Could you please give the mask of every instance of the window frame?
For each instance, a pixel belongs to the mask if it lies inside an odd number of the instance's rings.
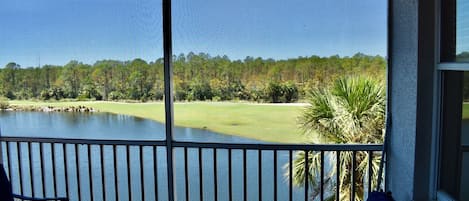
[[[434,168],[433,185],[434,197],[439,200],[454,199],[446,191],[442,190],[441,182],[446,177],[442,176],[447,173],[443,170],[442,166],[444,156],[443,151],[445,150],[444,139],[446,139],[444,134],[447,130],[444,122],[449,118],[458,119],[459,124],[459,128],[450,128],[451,132],[460,129],[461,125],[461,113],[448,116],[445,111],[448,106],[455,109],[443,100],[456,97],[453,95],[448,95],[449,89],[457,87],[455,82],[462,82],[462,80],[453,81],[452,83],[445,81],[446,74],[463,74],[469,71],[469,63],[465,62],[449,61],[445,61],[444,57],[455,57],[456,51],[455,47],[456,43],[456,26],[447,25],[443,23],[454,18],[451,23],[456,23],[456,13],[445,9],[457,8],[457,0],[448,1],[438,0],[437,3],[436,17],[435,59],[436,65],[433,90],[435,98],[434,109],[434,115],[433,136],[434,140],[433,149]],[[454,140],[458,143],[457,148],[459,154],[453,156],[457,163],[455,166],[459,170],[454,174],[460,176],[456,179],[456,192],[458,198],[460,195],[461,184],[460,177],[463,171],[461,166],[463,149],[463,145],[461,145],[460,140]],[[449,48],[447,44],[442,44],[447,41],[454,41],[454,45]],[[452,5],[444,4],[446,2],[454,3]],[[461,137],[461,132],[457,132],[457,136]]]
[[[171,201],[175,200],[175,189],[174,164],[174,147],[179,147],[194,143],[194,142],[179,141],[173,138],[174,128],[174,101],[173,92],[174,88],[173,84],[173,54],[172,50],[173,46],[172,34],[172,9],[171,4],[172,0],[162,0],[163,41],[164,79],[164,86],[165,122],[165,140],[167,167],[168,200]],[[390,54],[392,51],[392,12],[393,0],[386,0],[387,9],[386,46],[386,60],[387,64],[385,74],[386,72],[386,93],[391,94],[392,90],[391,85],[391,64],[392,60]],[[391,106],[391,96],[386,94],[386,108],[385,115],[386,121],[389,122]],[[218,145],[230,149],[240,147],[239,145],[232,145],[225,143],[199,143],[202,144]],[[293,145],[287,144],[283,147],[294,147],[301,148],[310,147],[315,145],[301,144],[297,144]],[[266,147],[275,147],[279,143],[269,143],[265,144],[249,144],[253,146]],[[384,173],[384,189],[387,189],[387,175],[389,174]],[[385,164],[387,159],[382,159]],[[386,122],[386,128],[389,125]]]

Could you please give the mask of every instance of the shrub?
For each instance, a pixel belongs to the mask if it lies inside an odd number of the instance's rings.
[[[279,82],[275,81],[271,81],[265,89],[265,93],[269,99],[269,102],[275,103],[279,103],[281,102],[281,98],[283,94],[283,91],[282,86]]]
[[[175,100],[178,101],[183,101],[187,99],[187,92],[183,90],[176,90],[175,93]]]
[[[21,100],[25,100],[29,99],[33,97],[33,94],[30,89],[20,89],[19,91],[14,93],[15,98]]]
[[[45,90],[45,89],[41,91],[40,94],[40,99],[45,100],[49,100],[51,97],[50,98],[48,90]]]
[[[48,94],[47,97],[50,98],[54,98],[55,100],[59,100],[65,98],[65,93],[62,88],[58,87],[53,87],[55,88],[52,88],[48,90]]]
[[[0,100],[0,109],[3,110],[8,109],[9,105],[8,99],[1,97]]]
[[[114,100],[119,100],[124,99],[124,94],[118,91],[113,91],[108,94],[108,99],[112,100],[116,101]]]
[[[16,99],[16,98],[15,94],[11,91],[7,91],[5,95],[6,97],[7,98],[11,100]]]
[[[265,98],[264,90],[262,89],[255,88],[251,88],[249,91],[249,94],[250,100],[258,102],[263,102]]]
[[[213,95],[209,83],[205,82],[196,82],[198,81],[191,83],[189,97],[194,100],[203,100],[201,101],[207,100],[211,100]]]
[[[282,85],[282,89],[284,100],[284,102],[289,103],[297,101],[299,96],[299,92],[298,88],[295,84],[290,82],[287,82]]]
[[[218,96],[213,96],[212,99],[212,101],[217,102],[221,101],[221,98]]]
[[[159,90],[157,90],[153,95],[153,99],[156,100],[163,100],[164,98],[164,92]]]
[[[98,91],[94,85],[88,85],[90,84],[83,86],[81,90],[80,90],[77,98],[81,101],[84,100],[91,100],[89,99],[102,100],[103,98],[103,97]]]

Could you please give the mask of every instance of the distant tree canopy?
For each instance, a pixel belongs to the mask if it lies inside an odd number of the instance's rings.
[[[211,56],[205,53],[196,54],[191,52],[186,55],[182,54],[173,57],[175,100],[180,101],[210,100],[217,101],[242,100],[262,102],[294,102],[303,98],[308,91],[313,88],[324,87],[341,75],[351,75],[358,74],[383,79],[385,74],[386,62],[382,56],[370,56],[359,53],[351,57],[341,57],[337,56],[323,57],[315,56],[281,60],[247,57],[243,60],[232,60],[225,56]],[[78,61],[71,61],[63,66],[46,65],[41,67],[22,68],[19,64],[12,62],[7,64],[0,72],[0,95],[12,99],[26,99],[59,100],[65,98],[83,100],[138,100],[142,101],[153,100],[160,100],[164,99],[163,58],[150,62],[139,59],[129,61],[101,60],[92,65],[82,63]]]

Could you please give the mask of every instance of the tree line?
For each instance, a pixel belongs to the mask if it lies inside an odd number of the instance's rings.
[[[226,56],[211,56],[205,53],[191,53],[173,56],[174,95],[175,101],[192,101],[201,100],[221,101],[240,100],[277,103],[284,102],[294,102],[305,97],[309,89],[324,87],[340,76],[347,75],[365,75],[384,80],[386,61],[382,56],[372,56],[359,53],[349,57],[332,56],[328,57],[310,56],[281,60],[247,57],[242,60],[232,60]],[[0,95],[10,99],[27,99],[56,100],[67,99],[90,100],[137,100],[141,101],[160,100],[164,99],[163,58],[150,62],[140,59],[135,59],[130,61],[104,60],[98,61],[92,65],[76,61],[71,61],[64,66],[52,65],[24,68],[14,62],[8,63],[0,72]]]

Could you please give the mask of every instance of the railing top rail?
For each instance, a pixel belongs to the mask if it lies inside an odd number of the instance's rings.
[[[173,141],[172,143],[173,147],[203,148],[237,149],[264,150],[298,150],[321,151],[381,151],[383,144],[254,144],[232,143],[219,143],[197,142],[191,142]],[[166,146],[167,141],[163,140],[117,140],[95,139],[79,139],[57,138],[48,138],[26,137],[17,137],[1,136],[0,141],[9,142],[27,142],[50,143],[79,144],[104,145],[126,145],[149,146]]]
[[[298,150],[321,151],[380,151],[382,148],[382,144],[244,144],[222,143],[212,143],[190,142],[173,142],[173,147],[206,148],[214,148],[237,149],[242,149],[265,150]]]
[[[27,142],[50,143],[54,143],[75,144],[79,144],[102,145],[131,145],[154,146],[165,146],[166,142],[163,140],[118,140],[96,139],[81,139],[59,138],[47,138],[39,137],[41,138],[35,137],[19,137],[1,136],[0,141],[11,142]]]

